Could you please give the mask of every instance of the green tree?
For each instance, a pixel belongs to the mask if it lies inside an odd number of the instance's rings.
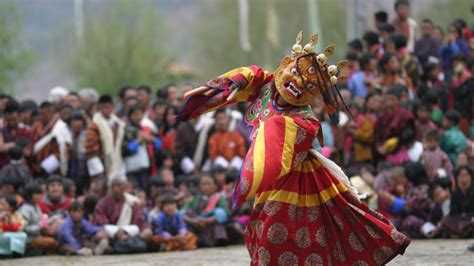
[[[114,1],[113,4],[102,6],[102,10],[96,12],[92,9],[90,13],[85,12],[85,28],[83,41],[77,41],[73,48],[70,64],[71,73],[77,84],[82,87],[92,87],[101,92],[115,94],[117,88],[126,84],[136,85],[145,84],[155,86],[166,80],[173,78],[169,72],[169,66],[175,60],[166,50],[170,45],[166,27],[152,2],[141,2],[137,4],[132,1]]]
[[[196,64],[201,66],[200,73],[203,81],[236,67],[255,64],[265,68],[270,71],[275,70],[283,56],[290,53],[292,45],[299,30],[304,30],[303,46],[313,33],[309,31],[308,8],[306,1],[269,0],[255,1],[249,1],[249,37],[252,47],[251,52],[246,52],[241,49],[239,38],[239,10],[238,1],[223,0],[214,2],[210,5],[202,5],[197,25],[198,37],[197,43]],[[330,60],[335,62],[343,57],[346,48],[345,31],[345,11],[343,2],[326,0],[320,2],[320,20],[324,45],[336,44],[336,56]],[[267,13],[269,2],[273,2],[278,19],[277,33],[278,37],[278,43],[276,47],[271,44],[267,37],[268,22]]]
[[[21,45],[19,35],[21,23],[20,22],[20,17],[16,9],[11,4],[0,3],[0,85],[0,92],[5,93],[14,93],[12,88],[15,81],[23,75],[30,64],[32,56],[31,52]]]

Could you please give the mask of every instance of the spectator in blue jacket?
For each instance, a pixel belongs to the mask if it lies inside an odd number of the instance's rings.
[[[107,249],[109,245],[107,235],[102,227],[91,225],[84,217],[84,210],[82,205],[77,200],[68,207],[69,214],[61,228],[59,234],[59,243],[60,247],[59,249],[60,253],[67,255],[82,255],[86,256],[93,255],[102,255]]]

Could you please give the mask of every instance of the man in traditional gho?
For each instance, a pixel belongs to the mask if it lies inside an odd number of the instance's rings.
[[[87,166],[89,174],[91,177],[91,182],[103,184],[111,173],[120,172],[125,172],[124,164],[121,152],[125,129],[125,125],[114,113],[114,109],[112,97],[108,95],[102,95],[99,99],[99,112],[95,113],[90,124],[86,134],[86,150]]]
[[[36,177],[46,177],[53,174],[58,174],[62,176],[66,176],[68,171],[68,167],[69,147],[72,143],[72,138],[66,122],[55,109],[55,105],[49,102],[43,102],[40,106],[41,120],[33,124],[32,129],[34,137],[33,158],[33,175]]]
[[[180,114],[182,120],[193,119],[206,112],[212,111],[237,102],[248,101],[250,105],[244,118],[246,123],[254,128],[251,137],[253,142],[241,169],[241,175],[235,190],[234,200],[235,208],[249,199],[255,199],[250,221],[245,231],[245,238],[252,265],[380,265],[385,264],[399,254],[403,254],[411,240],[396,230],[387,219],[360,201],[361,195],[352,187],[343,171],[334,163],[311,148],[314,138],[322,139],[319,121],[308,104],[319,94],[323,97],[327,111],[333,121],[338,123],[337,110],[342,100],[336,85],[338,71],[346,65],[345,61],[339,62],[337,66],[327,64],[327,58],[334,53],[334,46],[329,46],[320,55],[312,52],[317,42],[317,35],[313,35],[308,44],[301,47],[302,32],[300,32],[292,49],[292,55],[284,57],[279,67],[273,74],[255,66],[238,68],[220,76],[200,87],[185,94],[187,101]]]

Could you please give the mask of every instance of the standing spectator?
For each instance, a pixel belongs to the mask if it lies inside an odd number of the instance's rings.
[[[433,37],[434,26],[433,22],[429,19],[423,19],[421,26],[422,37],[416,42],[415,47],[415,52],[416,57],[420,60],[421,64],[425,64],[430,56],[434,57],[438,59],[440,58],[440,47],[441,43]]]
[[[148,115],[151,109],[151,92],[152,92],[150,87],[146,85],[142,85],[137,88],[137,93],[138,103],[142,105],[144,107],[145,111],[144,117],[148,117]]]
[[[112,242],[112,247],[115,253],[123,254],[134,253],[140,253],[146,251],[146,241],[150,240],[153,234],[149,227],[144,214],[138,204],[139,200],[134,196],[125,192],[127,185],[127,181],[125,175],[118,173],[112,175],[108,182],[109,190],[109,194],[97,203],[95,211],[95,224],[104,227],[108,235]]]
[[[372,55],[378,59],[380,59],[383,54],[383,47],[381,47],[378,33],[374,32],[366,32],[363,37],[364,45],[365,50]]]
[[[59,251],[61,254],[70,255],[76,254],[77,255],[102,255],[108,246],[108,242],[107,235],[103,228],[90,224],[84,217],[84,208],[79,202],[75,201],[68,207],[69,214],[61,228],[59,234]]]
[[[211,129],[215,121],[207,116],[201,116],[198,118],[179,125],[177,130],[175,143],[176,153],[179,161],[179,165],[183,173],[187,174],[194,173],[199,173],[202,167],[206,168],[210,171],[210,163],[207,163],[208,149],[207,145],[209,137],[212,134]]]
[[[15,142],[19,139],[25,137],[31,140],[33,139],[33,135],[31,130],[26,127],[20,122],[19,117],[19,104],[13,101],[11,101],[6,104],[4,112],[4,126],[1,130],[0,135],[0,168],[4,167],[5,165],[9,163],[9,159],[8,152],[11,148],[15,146]]]
[[[381,25],[381,27],[379,33],[383,47],[384,47],[385,52],[387,52],[386,44],[389,39],[390,36],[395,33],[395,29],[393,25],[388,23],[385,23]]]
[[[67,105],[69,105],[74,109],[80,109],[82,106],[78,93],[74,92],[70,92],[67,97],[66,100]]]
[[[125,129],[125,134],[122,146],[122,155],[124,156],[125,166],[128,178],[133,183],[135,188],[139,188],[144,189],[148,178],[156,173],[156,166],[155,162],[156,158],[156,154],[161,147],[161,140],[154,135],[148,127],[139,125],[144,115],[145,110],[142,105],[138,105],[131,108],[128,115],[128,124]]]
[[[440,97],[442,107],[447,105],[447,95],[446,97],[447,90],[442,71],[442,68],[440,64],[440,60],[433,57],[429,57],[423,66],[423,74],[421,78],[421,82],[417,92],[418,96],[421,101],[428,104],[435,104]],[[434,102],[429,101],[431,98],[435,98]]]
[[[118,96],[119,96],[120,101],[120,105],[118,109],[117,116],[121,118],[126,117],[128,113],[126,109],[126,100],[129,98],[133,97],[137,97],[137,90],[131,86],[129,85],[125,85],[120,88]]]
[[[90,121],[90,119],[97,109],[97,104],[99,97],[99,96],[96,90],[94,89],[89,88],[85,88],[85,89],[80,90],[78,94],[79,94],[81,105],[87,118],[86,117],[88,124]]]
[[[417,27],[417,23],[413,18],[409,17],[409,0],[396,0],[394,7],[397,16],[391,21],[395,28],[397,30],[395,31],[403,34],[407,40],[407,47],[410,52],[414,52],[416,36]]]
[[[388,16],[387,12],[383,11],[384,10],[380,10],[376,12],[375,11],[374,18],[374,24],[375,28],[379,31],[381,30],[381,26],[386,23],[388,22]]]
[[[471,91],[474,81],[470,78],[472,78],[472,74],[467,67],[465,59],[462,54],[455,54],[452,59],[452,66],[453,72],[449,86],[447,104],[447,108],[450,109],[455,108],[459,110],[465,109],[463,110],[472,116],[472,106],[469,106],[469,102],[466,103],[464,97],[471,100],[472,104],[472,91],[470,96],[468,92]]]
[[[418,63],[417,59],[413,56],[407,48],[407,38],[403,34],[399,33],[395,33],[390,36],[391,41],[395,44],[396,53],[399,58],[400,62],[403,67],[404,71],[410,78],[413,84],[412,91],[417,86],[419,81],[420,71],[418,67]],[[413,94],[411,98],[413,100]],[[414,90],[413,93],[414,95]]]
[[[382,72],[382,76],[380,77],[382,89],[382,92],[385,93],[390,86],[395,85],[400,85],[408,87],[413,89],[413,84],[410,78],[404,73],[400,62],[398,57],[394,54],[390,53],[385,53],[382,57],[379,62]]]
[[[128,114],[131,108],[139,104],[138,98],[135,96],[129,96],[131,97],[127,97],[124,101],[124,105],[122,107],[122,113],[124,114],[119,117],[123,122],[127,123],[128,121]]]
[[[151,114],[150,119],[152,119],[158,129],[159,129],[163,126],[165,118],[165,114],[164,114],[167,107],[166,101],[163,99],[159,98],[158,97],[153,105],[153,108]]]
[[[469,52],[469,48],[468,44],[462,35],[462,29],[457,23],[452,23],[449,28],[449,32],[448,39],[447,43],[441,47],[441,54],[443,61],[443,66],[445,71],[447,75],[449,81],[452,73],[452,68],[453,59],[454,55],[458,54],[462,54],[463,56],[467,56]]]
[[[99,100],[99,112],[95,113],[91,123],[86,134],[86,154],[88,171],[92,179],[91,182],[96,182],[103,185],[105,179],[112,173],[119,171],[124,171],[124,164],[121,152],[125,129],[125,125],[114,113],[113,101],[110,95],[102,95]]]
[[[28,128],[30,128],[33,122],[33,115],[37,113],[38,111],[38,107],[35,101],[31,100],[26,100],[22,102],[21,103],[19,114],[20,122]]]
[[[178,107],[178,103],[179,101],[178,96],[179,98],[178,93],[176,85],[173,83],[169,83],[159,88],[156,95],[158,99],[162,99],[166,101],[167,103],[168,104],[173,106]]]
[[[347,67],[341,70],[342,71],[341,75],[347,76],[349,77],[354,73],[360,69],[358,60],[359,58],[358,54],[354,52],[347,52],[345,56],[345,60],[347,60]]]
[[[433,34],[434,39],[439,42],[441,46],[442,45],[444,41],[444,32],[443,28],[439,25],[435,25],[434,27]]]
[[[163,149],[170,150],[172,154],[176,154],[175,147],[176,134],[179,123],[178,119],[177,121],[178,108],[173,106],[169,106],[165,108],[163,125],[159,131],[159,135],[163,143]]]
[[[436,177],[439,175],[440,169],[444,170],[446,176],[450,177],[453,169],[452,164],[447,154],[440,149],[439,146],[440,137],[438,132],[435,128],[425,133],[424,138],[424,143],[425,149],[422,155],[422,163],[424,166],[430,180],[430,182],[434,182]]]
[[[431,116],[432,110],[430,105],[428,104],[421,104],[417,109],[416,113],[417,115],[415,122],[416,135],[417,135],[416,139],[418,140],[422,140],[426,133],[437,128],[435,124],[431,121]]]
[[[64,104],[65,104],[67,97],[69,94],[69,90],[65,88],[60,86],[55,86],[57,87],[52,88],[49,93],[48,96],[48,102],[50,102],[53,106],[55,109]]]
[[[363,54],[359,60],[360,70],[356,72],[351,75],[348,84],[348,88],[351,92],[353,97],[356,102],[363,102],[365,98],[369,92],[373,93],[378,86],[379,86],[376,79],[377,77],[377,58],[369,54]]]
[[[440,142],[440,146],[443,151],[447,153],[453,164],[454,164],[459,153],[463,152],[466,148],[467,144],[467,139],[465,135],[459,130],[458,126],[460,118],[459,112],[455,110],[449,110],[445,115],[443,119],[442,125],[445,130]]]
[[[216,125],[215,123],[216,131],[213,135],[212,133],[208,143],[209,147],[209,157],[212,161],[213,165],[219,165],[225,168],[232,167],[239,169],[246,154],[245,139],[237,132],[229,131],[229,118],[225,110],[219,110],[215,112]]]
[[[156,244],[164,243],[164,251],[185,250],[191,250],[196,249],[197,236],[187,230],[187,226],[184,220],[183,214],[178,211],[177,201],[173,195],[169,194],[165,194],[160,202],[160,207],[161,211],[154,222],[155,234],[153,238],[153,243]]]
[[[362,54],[363,50],[363,45],[360,39],[354,39],[348,43],[348,53],[356,53],[358,55]]]
[[[81,110],[76,109],[72,112],[70,121],[69,125],[71,133],[72,138],[72,142],[70,150],[70,154],[68,170],[68,176],[73,179],[77,187],[80,194],[89,187],[89,177],[87,169],[86,158],[86,121]]]
[[[55,106],[48,102],[43,102],[40,106],[42,121],[32,126],[32,130],[35,134],[35,142],[33,150],[34,162],[33,169],[33,173],[35,176],[44,177],[54,174],[59,174],[63,176],[67,175],[68,167],[69,146],[72,142],[72,138],[67,125],[63,119],[67,118],[66,116],[60,117],[62,116],[55,111]],[[66,115],[66,111],[61,114]]]
[[[176,85],[172,83],[171,83],[166,86],[166,99],[167,103],[173,106],[177,107],[179,101],[178,97],[178,91]]]

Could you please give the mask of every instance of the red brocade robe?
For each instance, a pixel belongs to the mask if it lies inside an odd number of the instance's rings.
[[[254,199],[254,206],[249,223],[245,231],[245,239],[252,265],[383,265],[399,254],[402,254],[410,242],[409,238],[397,231],[387,219],[360,201],[345,182],[336,175],[345,175],[336,165],[312,150],[312,142],[318,135],[320,124],[310,107],[278,106],[274,98],[278,96],[275,88],[273,75],[255,66],[233,70],[205,84],[208,89],[190,97],[178,116],[184,120],[192,119],[206,112],[218,109],[239,101],[251,102],[244,119],[247,124],[253,128],[251,136],[252,144],[243,164],[240,177],[235,190],[234,203],[237,207],[247,200]],[[239,90],[232,99],[227,99],[236,86]]]

